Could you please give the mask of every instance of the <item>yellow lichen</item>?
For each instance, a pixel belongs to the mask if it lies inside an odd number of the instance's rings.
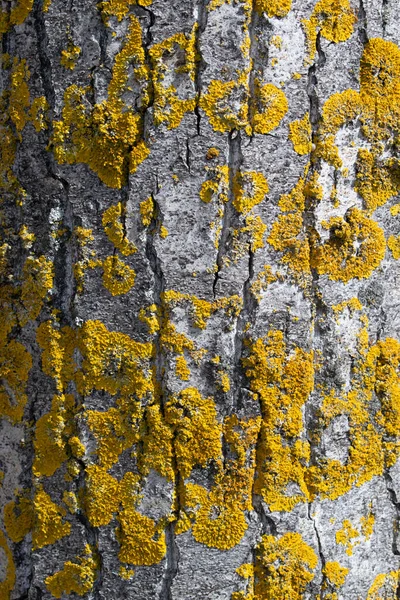
[[[67,522],[62,522],[66,514],[66,511],[53,502],[50,496],[46,493],[42,487],[39,487],[35,495],[33,503],[33,511],[34,515],[32,540],[34,550],[51,544],[64,537],[69,535],[71,530],[71,525]]]
[[[103,285],[113,296],[125,294],[131,290],[134,285],[136,274],[134,270],[122,261],[115,255],[107,257],[102,263],[103,271]]]
[[[388,238],[388,242],[387,243],[388,247],[391,251],[394,259],[399,260],[400,258],[400,236],[393,236],[393,235]]]
[[[288,110],[288,102],[284,92],[274,85],[269,83],[262,85],[260,81],[256,78],[255,83],[255,95],[253,111],[252,126],[255,133],[266,134],[270,132],[278,126]]]
[[[375,577],[374,581],[368,590],[368,594],[366,600],[396,600],[398,586],[399,580],[399,571],[391,571],[390,573],[380,574]]]
[[[261,13],[265,12],[269,18],[276,17],[285,17],[291,9],[292,0],[254,0],[254,7],[257,12]]]
[[[262,173],[254,171],[248,171],[244,172],[241,172],[236,175],[234,183],[234,194],[233,205],[238,212],[245,214],[249,212],[253,207],[261,203],[264,199],[269,190],[267,181]]]
[[[322,571],[330,583],[336,587],[340,587],[344,585],[347,576],[349,572],[349,569],[342,566],[336,561],[332,562],[333,561],[329,561],[325,563]]]
[[[127,239],[122,220],[125,218],[125,208],[120,201],[118,204],[112,206],[103,213],[102,222],[106,235],[110,241],[124,256],[128,256],[136,252],[136,248],[134,244]]]
[[[32,503],[29,498],[24,496],[23,492],[18,494],[17,499],[6,504],[4,508],[4,523],[8,537],[15,543],[22,541],[25,536],[31,531],[33,523],[33,518]]]
[[[14,589],[16,578],[16,571],[12,553],[8,545],[6,537],[1,529],[0,532],[0,549],[4,552],[6,560],[6,565],[2,566],[5,571],[4,576],[0,582],[0,595],[4,600],[8,600],[11,596],[12,590]]]
[[[299,119],[292,122],[289,125],[290,132],[289,137],[297,154],[302,155],[309,154],[311,151],[311,124],[309,118],[309,113],[307,112],[302,119]]]
[[[68,48],[61,51],[61,57],[60,61],[61,65],[68,69],[73,70],[79,57],[81,53],[81,48],[71,43],[68,46]]]
[[[154,202],[152,196],[149,196],[147,199],[140,203],[140,212],[142,223],[145,227],[149,226],[154,218],[155,208]]]
[[[313,549],[305,543],[300,534],[290,532],[278,537],[270,535],[264,535],[257,549],[255,572],[256,581],[255,588],[255,599],[260,600],[301,600],[306,590],[307,586],[314,578],[313,572],[317,565],[319,559]]]
[[[86,470],[87,475],[84,505],[89,522],[95,527],[107,525],[112,519],[119,506],[119,482],[107,473],[105,469],[94,465],[89,465]]]
[[[92,588],[95,580],[98,567],[97,559],[89,545],[87,545],[82,556],[78,556],[76,559],[77,562],[68,561],[64,563],[63,569],[50,576],[45,579],[46,586],[50,593],[56,598],[61,598],[64,594],[68,595],[74,593],[80,596],[87,594]]]

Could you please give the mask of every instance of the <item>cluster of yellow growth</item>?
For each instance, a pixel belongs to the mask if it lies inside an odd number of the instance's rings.
[[[75,402],[72,395],[61,395],[54,396],[52,403],[51,410],[40,417],[35,426],[35,433],[34,444],[35,456],[32,469],[35,476],[51,476],[68,458],[68,438],[73,434],[73,419],[75,406]]]
[[[168,311],[175,305],[182,303],[191,303],[191,315],[194,326],[201,329],[206,328],[208,319],[216,312],[223,309],[229,317],[237,318],[240,313],[242,306],[242,300],[239,296],[235,295],[228,297],[220,298],[212,302],[201,299],[196,296],[182,293],[172,290],[168,290],[162,294],[162,299]]]
[[[359,540],[355,541],[359,536],[358,530],[354,528],[352,524],[348,519],[342,522],[343,527],[337,531],[335,535],[336,543],[344,546],[346,550],[346,555],[347,553],[350,557],[353,553],[353,548],[361,542]]]
[[[390,573],[377,575],[373,583],[369,589],[368,594],[366,600],[396,600],[399,580],[399,571],[391,571]]]
[[[73,353],[77,343],[77,332],[67,326],[59,328],[58,324],[49,320],[42,323],[37,329],[36,338],[39,345],[42,349],[42,369],[45,374],[51,377],[55,380],[57,391],[61,393],[65,390],[68,382],[73,378],[75,370],[75,363],[73,357]]]
[[[264,223],[259,215],[250,214],[246,216],[244,226],[237,230],[233,230],[233,236],[232,247],[234,260],[238,259],[247,254],[249,245],[252,252],[254,252],[264,247],[264,237],[267,227]]]
[[[226,393],[230,391],[230,380],[229,376],[227,372],[220,369],[217,373],[217,384],[219,388],[220,388],[222,392]]]
[[[66,512],[63,508],[54,503],[51,498],[40,485],[36,491],[33,503],[33,520],[34,524],[32,538],[33,548],[37,549],[54,543],[58,540],[70,534],[71,526],[69,522],[63,522]]]
[[[96,577],[96,572],[98,568],[98,561],[90,546],[86,545],[83,555],[76,558],[76,562],[69,561],[65,562],[62,570],[57,572],[53,575],[46,578],[45,583],[48,590],[55,598],[61,598],[63,594],[67,595],[74,593],[83,596],[89,592],[92,588]]]
[[[165,408],[165,421],[171,428],[174,433],[174,445],[177,467],[181,475],[185,479],[189,477],[193,469],[197,465],[205,467],[211,459],[217,460],[220,456],[222,450],[221,445],[221,427],[217,419],[215,404],[212,398],[203,398],[197,388],[187,388],[167,402]]]
[[[175,473],[173,469],[173,452],[172,443],[173,435],[171,429],[165,423],[160,406],[157,404],[146,407],[143,436],[142,439],[143,446],[142,453],[139,457],[139,463],[141,472],[146,476],[152,468],[157,471],[164,477],[171,481],[175,480]]]
[[[142,32],[138,19],[131,14],[129,29],[125,45],[116,57],[111,79],[108,89],[108,99],[91,107],[86,100],[88,89],[74,85],[68,87],[65,92],[62,119],[53,123],[52,146],[56,160],[61,164],[74,164],[78,162],[86,163],[107,186],[120,189],[126,182],[128,174],[134,172],[139,164],[148,156],[149,150],[141,138],[142,128],[142,114],[135,111],[123,101],[123,96],[128,84],[128,69],[133,62],[136,66],[133,74],[141,87],[143,106],[148,105],[148,74],[142,42]]]
[[[122,19],[128,15],[131,6],[138,5],[144,7],[151,6],[153,0],[105,0],[99,4],[102,14],[106,22],[107,22],[109,18],[114,16],[117,17],[118,21],[122,21]]]
[[[362,516],[360,520],[361,524],[361,530],[363,537],[364,535],[365,540],[369,540],[373,533],[374,529],[375,520],[375,516],[373,512],[370,510],[370,512],[366,515],[368,516]],[[371,509],[371,505],[370,508]]]
[[[394,259],[399,261],[400,257],[400,236],[395,236],[391,235],[388,239],[387,243],[388,247],[391,251]]]
[[[282,264],[287,264],[290,271],[297,279],[310,272],[310,248],[309,241],[304,230],[303,215],[305,208],[306,194],[311,194],[318,199],[322,197],[322,189],[318,182],[318,174],[314,173],[311,177],[312,185],[306,183],[306,178],[308,171],[308,167],[306,167],[304,177],[301,177],[289,194],[282,195],[278,203],[281,213],[278,217],[278,220],[273,223],[271,231],[267,241],[276,251],[283,252],[281,260]]]
[[[102,224],[105,232],[110,242],[125,256],[131,255],[137,251],[135,246],[126,236],[122,222],[121,222],[125,215],[125,208],[120,201],[117,205],[113,205],[103,213]]]
[[[15,543],[22,541],[25,536],[32,530],[33,520],[32,503],[26,493],[28,491],[23,491],[18,493],[16,500],[12,501],[5,505],[4,510],[4,523],[8,537]]]
[[[263,418],[261,428],[261,439],[258,460],[258,472],[254,488],[256,493],[261,494],[272,510],[291,510],[297,503],[308,501],[309,495],[306,480],[307,467],[310,451],[308,442],[301,440],[303,425],[302,408],[313,388],[313,354],[296,347],[291,354],[286,346],[282,332],[272,330],[265,339],[261,338],[250,344],[248,357],[243,360],[247,376],[250,380],[250,387],[261,404]],[[291,495],[289,491],[293,483],[297,491]]]
[[[15,127],[19,141],[21,132],[28,122],[32,122],[36,130],[39,131],[45,128],[44,115],[48,107],[46,100],[43,96],[35,99],[31,101],[28,83],[30,76],[30,72],[25,59],[20,60],[14,56],[10,76],[9,109],[9,116]]]
[[[175,373],[177,377],[183,381],[188,381],[190,378],[191,371],[184,356],[182,355],[181,355],[176,357],[176,364]]]
[[[61,57],[60,61],[61,65],[67,69],[73,70],[79,57],[81,53],[81,48],[70,43],[67,48],[61,51]]]
[[[82,369],[76,376],[76,380],[80,393],[89,394],[94,389],[103,390],[112,395],[133,396],[141,399],[153,391],[152,375],[145,372],[149,369],[149,361],[153,354],[153,344],[136,342],[127,335],[122,333],[109,331],[102,322],[89,320],[84,323],[79,332],[78,345],[83,357]]]
[[[211,172],[211,178],[207,180],[202,184],[199,195],[201,200],[206,203],[211,202],[215,196],[219,202],[224,203],[228,202],[229,198],[229,167],[226,165],[213,168],[206,167],[207,171]]]
[[[326,39],[335,43],[343,42],[350,38],[354,29],[354,25],[357,20],[349,0],[319,0],[316,5],[309,19],[304,19],[302,22],[306,36],[309,56],[308,57],[307,64],[311,63],[314,59],[316,51],[316,41],[318,32]]]
[[[152,69],[151,73],[153,85],[154,99],[154,121],[156,125],[166,122],[169,130],[178,127],[185,113],[194,110],[196,106],[196,97],[184,99],[180,98],[174,85],[172,84],[165,88],[164,81],[166,71],[176,79],[183,73],[187,73],[190,80],[194,83],[196,63],[196,37],[197,23],[188,37],[182,33],[178,33],[158,44],[153,45],[148,52],[152,62]],[[176,68],[171,68],[171,59],[176,51]],[[184,61],[182,66],[182,53],[184,53]]]
[[[147,199],[141,202],[139,208],[140,210],[141,220],[144,227],[148,227],[151,223],[154,217],[155,213],[155,205],[152,196],[149,196]]]
[[[199,542],[208,546],[224,550],[230,549],[239,543],[248,527],[244,512],[252,509],[252,488],[255,465],[255,448],[260,426],[260,419],[239,420],[235,414],[225,420],[223,431],[225,441],[230,448],[233,455],[223,466],[221,459],[217,462],[218,471],[214,485],[210,491],[199,485],[189,483],[185,486],[183,506],[187,516],[195,519],[192,530],[194,538]],[[186,521],[182,515],[180,526]]]
[[[336,305],[332,305],[332,309],[335,314],[337,314],[341,312],[346,308],[348,308],[351,314],[355,311],[361,311],[363,307],[361,303],[358,298],[354,297],[349,300],[344,301]]]
[[[259,272],[256,278],[250,287],[251,292],[256,299],[260,302],[262,295],[262,291],[265,291],[267,289],[268,285],[278,280],[278,274],[276,275],[274,274],[270,265],[264,265],[263,269]]]
[[[247,77],[240,76],[237,81],[231,81],[225,82],[221,80],[212,80],[209,85],[206,93],[202,94],[200,98],[199,105],[204,111],[208,118],[214,130],[223,133],[231,131],[235,129],[244,129],[247,133],[251,134],[251,128],[248,122],[248,92]],[[240,101],[240,107],[236,109],[238,98]]]
[[[255,86],[254,106],[252,108],[252,128],[255,133],[266,134],[270,132],[278,126],[288,111],[288,102],[284,92],[274,85],[270,83],[262,84],[259,79],[255,79]]]
[[[118,510],[120,502],[119,495],[119,483],[115,478],[108,474],[105,468],[94,465],[89,465],[86,469],[86,488],[84,500],[84,505],[86,514],[90,523],[95,527],[107,525],[112,519],[114,513]],[[107,468],[112,465],[106,465]]]
[[[155,303],[145,308],[140,309],[138,317],[143,322],[147,325],[149,329],[149,333],[152,335],[158,332],[160,329],[161,312],[159,308]]]
[[[245,214],[249,212],[253,207],[259,204],[263,201],[269,190],[268,184],[266,179],[262,173],[254,171],[247,171],[243,172],[239,172],[236,176],[233,185],[233,191],[234,195],[233,204],[237,212]]]
[[[14,26],[22,24],[26,19],[29,15],[33,7],[34,0],[17,0],[17,1],[10,11],[6,10],[0,10],[0,35],[5,33]]]
[[[379,265],[385,256],[386,244],[383,231],[376,222],[366,216],[365,212],[353,207],[346,213],[345,218],[339,217],[333,217],[328,221],[321,224],[330,231],[330,237],[326,242],[313,248],[311,259],[311,264],[320,275],[327,274],[330,280],[339,280],[346,283],[352,278],[368,278]]]
[[[390,208],[390,212],[392,216],[397,216],[400,212],[400,203],[394,205]]]
[[[302,119],[295,120],[289,124],[289,138],[293,145],[295,152],[300,155],[305,155],[310,153],[312,145],[311,140],[311,133],[312,133],[310,120],[309,117],[309,113],[307,112]]]
[[[6,565],[2,565],[5,572],[0,583],[0,594],[2,598],[8,599],[15,585],[16,577],[15,565],[12,553],[8,545],[6,537],[2,530],[0,528],[0,549],[4,552],[6,560]]]
[[[27,399],[25,389],[32,363],[31,357],[24,345],[13,339],[7,339],[15,326],[24,327],[29,321],[38,318],[44,300],[53,284],[53,271],[51,261],[43,257],[36,258],[29,256],[24,263],[21,279],[13,284],[5,284],[1,286],[0,298],[3,314],[0,330],[0,377],[2,381],[0,388],[0,414],[9,418],[13,423],[21,420]]]
[[[265,12],[269,18],[278,17],[285,17],[291,9],[292,0],[254,0],[254,8],[257,12],[261,13]]]
[[[329,561],[324,564],[323,573],[331,584],[338,588],[344,585],[346,578],[350,570],[342,566],[336,561]]]
[[[134,284],[136,276],[136,272],[117,257],[116,254],[108,257],[102,262],[103,274],[103,285],[113,296],[125,294],[130,291]]]
[[[314,579],[314,571],[318,563],[318,559],[313,549],[304,541],[299,533],[293,533],[289,532],[279,537],[275,537],[271,535],[264,535],[257,549],[255,571],[255,599],[260,600],[301,600],[309,583]]]
[[[247,588],[245,592],[234,592],[231,597],[231,600],[254,600],[254,565],[251,563],[246,563],[241,565],[236,569],[236,573],[242,578],[247,580],[246,587]]]
[[[384,150],[381,143],[374,148],[372,152],[365,148],[359,148],[356,167],[356,178],[355,189],[364,200],[366,208],[372,212],[377,208],[385,204],[389,199],[400,191],[400,161],[395,158],[379,160],[379,155]]]

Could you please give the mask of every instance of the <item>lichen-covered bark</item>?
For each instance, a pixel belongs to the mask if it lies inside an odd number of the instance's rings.
[[[0,92],[0,600],[44,600],[82,597],[93,600],[394,600],[399,597],[400,437],[400,269],[400,34],[397,0],[254,0],[6,0],[0,4],[1,67]]]

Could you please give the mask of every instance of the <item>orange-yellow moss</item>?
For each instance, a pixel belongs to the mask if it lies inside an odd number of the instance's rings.
[[[301,600],[309,584],[314,578],[314,571],[318,563],[317,555],[311,547],[304,541],[299,533],[290,532],[278,537],[270,535],[264,535],[257,549],[255,572],[256,581],[255,588],[255,599],[260,600]]]
[[[119,527],[117,531],[117,538],[120,544],[119,559],[122,563],[137,565],[149,566],[160,562],[165,555],[166,549],[165,533],[162,526],[158,526],[152,519],[140,513],[130,506],[126,506],[118,515]]]
[[[119,203],[110,207],[103,213],[102,222],[106,235],[110,241],[124,256],[128,256],[136,252],[137,250],[134,244],[127,239],[122,221],[125,216],[125,208],[120,201]]]
[[[155,205],[152,196],[149,196],[148,198],[140,203],[140,212],[142,224],[146,227],[150,225],[154,217],[155,213]]]
[[[0,337],[0,415],[8,418],[15,423],[22,419],[24,410],[27,400],[25,390],[30,370],[32,366],[32,358],[29,352],[21,343],[14,340],[7,342]]]
[[[34,522],[32,538],[33,548],[37,549],[54,543],[60,539],[70,534],[71,526],[69,522],[62,522],[66,514],[66,511],[53,502],[50,496],[46,493],[42,487],[39,487],[36,492],[33,503]]]
[[[399,580],[399,571],[391,571],[390,573],[380,574],[375,577],[374,581],[368,590],[368,594],[366,600],[396,600],[398,586]]]
[[[46,586],[50,593],[56,598],[61,598],[64,594],[68,595],[74,593],[80,596],[87,594],[93,587],[95,580],[98,567],[98,561],[90,546],[86,545],[84,552],[81,556],[76,557],[76,562],[68,561],[64,563],[63,569],[50,576],[45,579]]]
[[[359,544],[359,541],[352,541],[359,537],[359,532],[354,528],[349,520],[346,520],[342,522],[343,527],[337,531],[335,535],[336,542],[339,546],[339,544],[344,545],[346,550],[346,554],[350,556],[352,555],[354,546]]]
[[[86,481],[86,487],[84,499],[84,505],[86,514],[90,523],[95,527],[107,525],[112,519],[119,506],[119,485],[118,481],[108,474],[105,469],[95,465],[89,465],[86,469],[87,478]]]
[[[79,57],[81,53],[81,48],[70,43],[67,48],[61,51],[61,57],[60,62],[63,67],[67,69],[73,70]]]
[[[270,284],[278,280],[278,275],[275,275],[272,270],[272,267],[268,265],[264,265],[264,266],[258,274],[254,281],[250,287],[251,292],[256,299],[260,302],[262,295],[262,291],[265,291]]]
[[[289,138],[293,145],[295,152],[300,155],[305,155],[311,153],[311,125],[309,117],[309,113],[307,112],[302,119],[295,120],[289,124],[290,133],[289,134]]]
[[[176,362],[175,373],[177,377],[183,381],[187,381],[190,379],[190,375],[191,373],[186,360],[184,356],[181,355],[176,357]]]
[[[250,127],[248,121],[248,106],[247,101],[248,91],[246,82],[240,80],[224,82],[220,80],[213,79],[210,83],[206,91],[200,98],[199,105],[204,111],[208,118],[214,130],[222,133],[237,129],[245,129],[250,133]],[[237,108],[237,98],[244,99]]]
[[[400,236],[393,236],[393,235],[388,238],[388,240],[387,244],[392,253],[394,259],[399,260],[400,258]]]
[[[340,587],[344,585],[347,576],[349,572],[349,569],[342,566],[336,561],[329,561],[325,563],[322,571],[330,583],[336,587]]]
[[[278,17],[285,17],[291,9],[292,0],[254,0],[254,7],[257,12],[261,13],[265,12],[269,18]]]

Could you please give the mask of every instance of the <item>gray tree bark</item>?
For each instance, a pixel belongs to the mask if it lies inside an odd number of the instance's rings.
[[[0,304],[0,600],[47,600],[51,598],[195,600],[374,600],[399,598],[400,424],[399,220],[400,216],[400,32],[397,0],[80,0],[3,0],[0,4],[1,63],[0,166]]]

